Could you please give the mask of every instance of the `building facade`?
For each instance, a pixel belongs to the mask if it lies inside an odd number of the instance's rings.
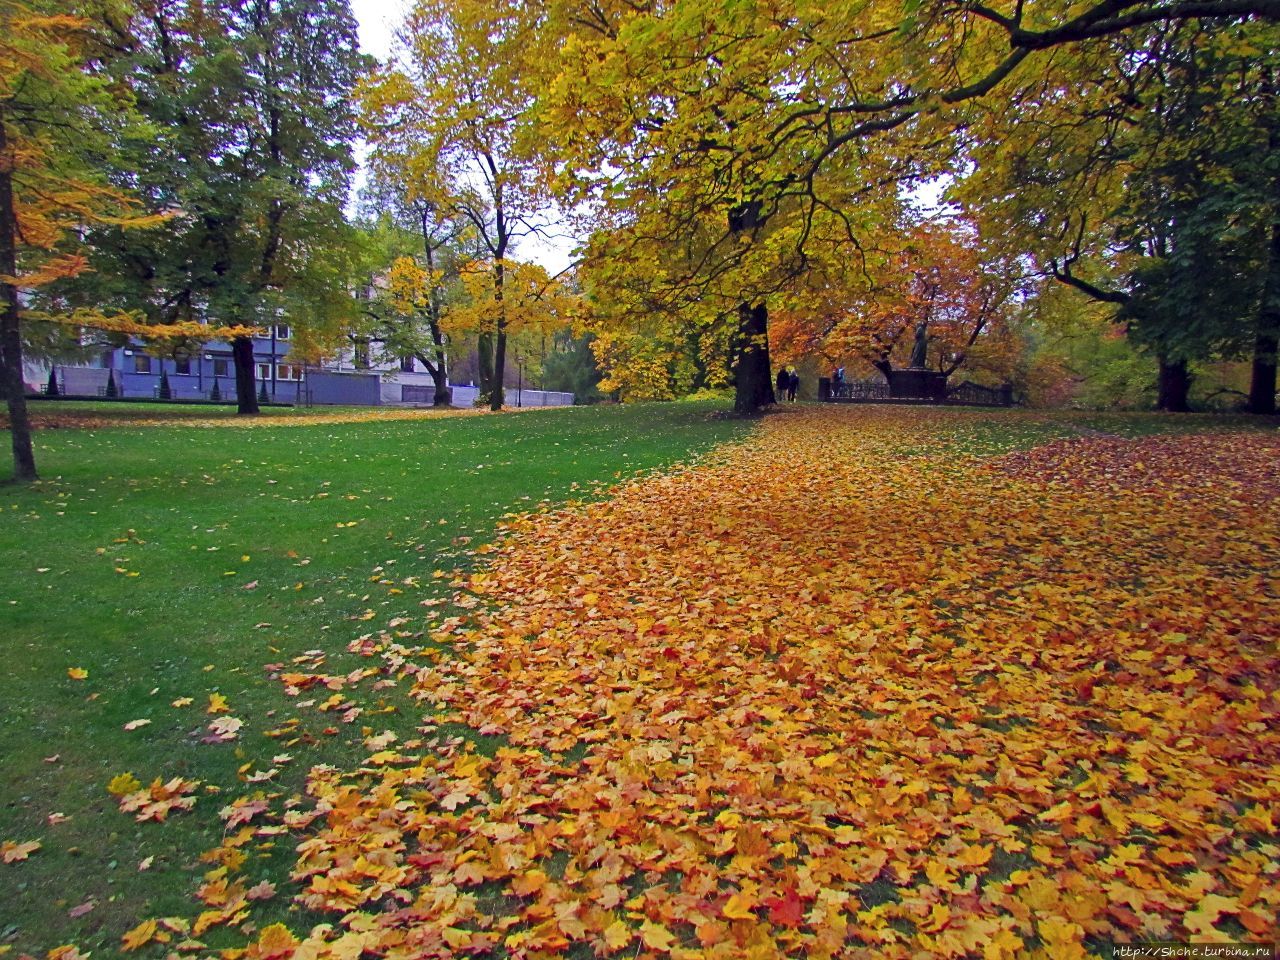
[[[255,390],[269,402],[294,405],[390,405],[431,406],[434,396],[434,380],[412,356],[387,364],[371,363],[368,349],[355,348],[319,365],[306,365],[291,356],[292,330],[286,323],[269,325],[264,335],[254,338]],[[138,341],[125,347],[106,350],[89,363],[52,364],[60,395],[79,397],[107,397],[112,379],[118,398],[160,399],[165,380],[172,401],[235,401],[235,370],[230,343],[209,341],[197,349],[160,356]],[[554,406],[573,405],[572,393],[520,389],[508,389],[507,403],[511,406]],[[23,373],[30,395],[45,393],[51,372],[49,364],[27,364]],[[469,406],[475,401],[476,389],[462,385],[452,387],[454,406]]]

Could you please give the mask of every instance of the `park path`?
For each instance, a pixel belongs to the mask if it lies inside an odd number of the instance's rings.
[[[1257,939],[1273,931],[1280,902],[1280,728],[1276,637],[1280,634],[1280,515],[1274,499],[1280,439],[1263,434],[1137,439],[1076,438],[1003,458],[966,454],[975,414],[910,408],[793,408],[767,418],[749,438],[691,467],[622,484],[608,500],[514,519],[483,569],[469,576],[459,600],[477,616],[432,635],[445,650],[414,653],[386,635],[367,649],[390,678],[411,682],[443,755],[385,737],[359,774],[322,773],[311,785],[318,818],[295,867],[308,905],[347,919],[306,939],[299,957],[349,956],[375,945],[389,957],[459,956],[501,945],[513,956],[556,956],[580,942],[607,956],[739,957],[1088,956],[1130,939]]]

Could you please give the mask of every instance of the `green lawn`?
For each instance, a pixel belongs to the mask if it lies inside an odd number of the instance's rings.
[[[353,759],[366,731],[413,735],[415,721],[396,689],[381,690],[353,721],[301,709],[262,668],[318,649],[328,662],[309,668],[340,675],[363,665],[345,650],[354,638],[392,623],[410,646],[431,620],[458,612],[428,603],[451,596],[448,572],[473,562],[472,549],[490,540],[501,514],[598,494],[601,485],[680,460],[742,434],[746,424],[721,417],[719,405],[681,404],[535,411],[515,415],[240,428],[159,426],[43,430],[36,435],[41,482],[32,488],[0,486],[0,755],[0,841],[42,843],[25,861],[0,866],[0,952],[38,953],[67,942],[106,957],[119,951],[121,933],[146,916],[192,913],[192,891],[208,865],[197,859],[224,834],[218,811],[254,774],[277,770],[259,789],[288,796],[301,790],[309,766]],[[165,824],[139,823],[120,811],[106,784],[125,771],[144,781],[179,776],[202,781],[194,811],[174,813]],[[36,403],[34,412],[115,417],[173,415],[219,419],[224,411]],[[205,744],[210,693],[220,693],[244,726],[231,744]],[[282,881],[283,858],[260,865],[264,877]],[[6,433],[0,475],[11,472]],[[67,676],[69,667],[89,671],[84,681]],[[96,903],[77,918],[68,911]]]

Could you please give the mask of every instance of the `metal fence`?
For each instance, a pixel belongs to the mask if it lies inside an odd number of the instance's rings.
[[[888,382],[882,378],[836,382],[821,378],[819,386],[819,399],[831,402],[861,403],[876,402],[893,402],[920,403],[931,402],[930,398],[893,396]],[[980,406],[1012,406],[1015,401],[1012,387],[1008,385],[997,388],[989,387],[965,381],[953,387],[947,387],[945,403],[949,405]]]

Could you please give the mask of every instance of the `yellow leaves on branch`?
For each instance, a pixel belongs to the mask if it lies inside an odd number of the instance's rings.
[[[501,321],[504,329],[512,333],[522,330],[541,330],[549,332],[572,323],[584,309],[583,301],[558,280],[552,279],[541,265],[509,259],[495,260],[491,258],[473,260],[462,266],[460,274],[466,297],[462,302],[450,306],[446,316],[446,326],[453,332],[493,333]],[[502,274],[500,293],[498,285],[499,267]]]
[[[82,308],[55,314],[33,310],[24,312],[25,319],[75,327],[88,328],[111,333],[130,335],[148,339],[171,339],[190,338],[200,340],[231,340],[238,337],[250,337],[261,334],[261,328],[240,325],[224,326],[206,324],[193,321],[177,321],[169,323],[151,323],[140,313],[131,311],[127,312],[107,313],[95,309]]]
[[[384,633],[364,654],[382,657],[384,680],[413,682],[427,725],[459,724],[500,741],[490,755],[443,736],[434,745],[369,736],[378,760],[349,773],[314,771],[308,808],[289,811],[290,828],[306,831],[292,872],[305,906],[335,915],[296,947],[310,957],[340,957],[339,934],[385,955],[565,954],[573,943],[604,956],[741,957],[1087,957],[1092,942],[1266,936],[1280,909],[1280,741],[1275,578],[1280,569],[1280,519],[1274,499],[1280,439],[1263,434],[1078,441],[996,458],[961,452],[976,425],[1014,432],[1029,414],[839,408],[794,410],[766,419],[755,436],[697,466],[621,486],[610,500],[511,519],[486,568],[466,576],[459,599],[483,599],[472,622],[431,633],[456,655],[419,651]]]

